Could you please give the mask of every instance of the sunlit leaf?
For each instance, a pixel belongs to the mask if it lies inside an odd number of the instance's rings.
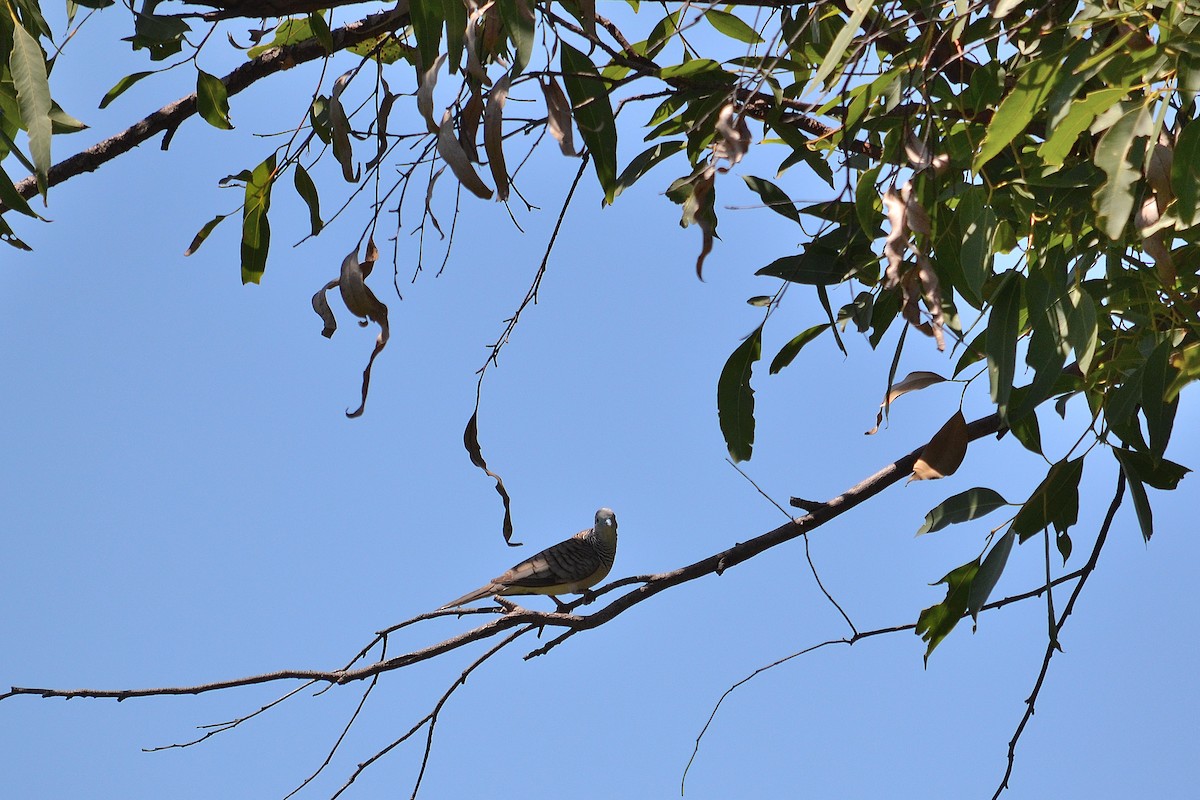
[[[941,530],[949,525],[969,521],[986,515],[997,509],[1009,504],[998,492],[986,487],[976,487],[950,497],[928,512],[923,525],[917,532],[917,536]]]
[[[266,266],[270,241],[270,227],[268,217],[277,155],[273,153],[255,168],[246,183],[243,211],[243,228],[241,246],[241,274],[243,283],[259,283]]]
[[[33,162],[39,191],[44,198],[48,187],[48,174],[51,164],[51,144],[52,126],[50,114],[52,104],[44,55],[38,43],[20,24],[11,27],[12,34],[12,49],[9,55],[9,68],[16,91],[22,126],[28,135],[30,156]]]
[[[734,14],[710,8],[705,13],[705,19],[719,32],[733,39],[749,44],[759,44],[764,41],[759,34],[748,24]]]
[[[1019,76],[1013,89],[1001,102],[988,126],[987,133],[973,162],[972,169],[977,172],[1025,130],[1049,96],[1061,71],[1061,63],[1057,57],[1034,60]]]
[[[202,70],[198,70],[196,90],[198,112],[202,118],[215,128],[227,130],[233,128],[229,115],[229,104],[226,86],[221,79]]]
[[[872,435],[877,432],[890,405],[898,398],[909,392],[917,391],[947,380],[940,375],[929,371],[915,371],[909,373],[899,382],[892,385],[885,396],[879,407],[875,427],[868,431],[865,435]]]
[[[1094,192],[1093,201],[1100,229],[1112,240],[1117,241],[1121,239],[1135,207],[1135,185],[1141,176],[1142,155],[1139,147],[1134,144],[1135,137],[1147,135],[1151,121],[1146,105],[1139,105],[1123,114],[1102,136],[1096,147],[1095,164],[1106,172],[1107,180]]]
[[[227,215],[217,215],[212,219],[205,223],[197,233],[184,253],[185,256],[189,256],[196,252],[216,227],[225,219]]]
[[[961,464],[966,454],[969,438],[965,418],[960,410],[950,418],[925,446],[914,466],[911,480],[929,480],[941,478],[953,474]]]

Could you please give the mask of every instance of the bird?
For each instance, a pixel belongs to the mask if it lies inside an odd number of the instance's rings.
[[[605,578],[613,566],[617,544],[617,522],[614,512],[608,508],[601,508],[596,512],[594,526],[540,552],[514,566],[487,584],[455,600],[440,607],[439,611],[460,606],[491,595],[525,595],[538,594],[550,596],[561,609],[564,605],[555,595],[569,593],[582,593]]]

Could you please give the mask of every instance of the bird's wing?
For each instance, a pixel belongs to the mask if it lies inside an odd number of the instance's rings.
[[[596,573],[602,566],[600,555],[584,537],[592,532],[588,529],[567,540],[546,549],[515,566],[504,574],[494,579],[493,584],[500,584],[510,587],[533,588],[544,588],[581,581]]]

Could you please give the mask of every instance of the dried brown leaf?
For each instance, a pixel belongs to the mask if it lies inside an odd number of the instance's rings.
[[[563,154],[572,157],[579,155],[576,151],[573,140],[573,134],[570,104],[563,90],[556,80],[552,76],[538,81],[545,99],[547,110],[547,130],[558,143]]]
[[[481,94],[474,85],[470,85],[470,96],[467,103],[463,107],[457,119],[458,135],[459,142],[469,160],[475,163],[480,163],[476,142],[484,111],[484,103]]]
[[[441,54],[428,69],[418,75],[417,107],[419,112],[426,122],[428,131],[432,133],[439,133],[439,127],[433,116],[433,94],[441,67],[447,58],[447,54]]]
[[[865,434],[872,435],[877,432],[887,410],[896,399],[907,393],[920,390],[948,380],[936,373],[927,371],[913,371],[904,377],[900,382],[893,384],[880,404],[875,427]]]
[[[740,162],[748,151],[751,141],[751,136],[744,114],[740,114],[734,104],[730,103],[720,109],[715,128],[719,138],[712,144],[713,164],[723,159],[729,163],[725,166],[717,167],[717,171],[724,173]]]
[[[491,85],[491,81],[486,72],[479,57],[479,49],[478,34],[480,26],[480,21],[493,5],[495,0],[492,0],[485,5],[474,8],[469,16],[465,36],[467,60],[466,68],[469,75],[475,78],[484,85]]]
[[[924,448],[914,467],[913,475],[910,480],[929,480],[941,478],[953,474],[961,464],[965,456],[969,439],[966,421],[960,410],[945,423]]]
[[[489,168],[496,186],[496,196],[501,201],[505,201],[509,195],[509,182],[503,150],[502,129],[504,105],[507,99],[510,87],[510,76],[506,74],[495,83],[489,94],[487,106],[484,116],[484,144],[489,162]]]
[[[321,335],[329,339],[336,332],[337,326],[336,319],[329,305],[326,293],[339,285],[339,280],[333,280],[328,283],[312,297],[312,304],[315,312],[322,318],[324,325]]]
[[[438,134],[437,147],[439,153],[463,186],[481,199],[490,199],[493,193],[482,181],[471,165],[464,151],[454,135],[452,118],[448,109],[444,115]]]
[[[715,228],[713,218],[709,213],[694,213],[695,223],[700,227],[702,234],[702,248],[696,262],[696,271],[698,279],[703,280],[702,272],[704,262],[713,248]],[[714,190],[715,174],[712,169],[707,169],[696,182],[693,194],[688,202],[694,203],[697,209],[703,209],[708,195]]]

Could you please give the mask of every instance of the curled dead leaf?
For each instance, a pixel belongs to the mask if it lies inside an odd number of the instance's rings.
[[[484,113],[484,104],[481,93],[473,84],[469,84],[470,96],[457,117],[458,141],[468,159],[475,163],[480,163],[476,143],[478,132]]]
[[[494,4],[495,0],[491,1],[482,6],[475,7],[472,2],[473,9],[469,16],[465,33],[465,47],[467,58],[466,71],[484,85],[491,85],[492,81],[488,76],[479,57],[479,47],[478,34],[481,26],[480,22],[488,11]]]
[[[372,238],[369,242],[364,260],[360,262],[357,256],[357,248],[344,259],[338,279],[327,284],[312,297],[313,307],[325,324],[321,334],[329,339],[337,329],[336,320],[328,303],[326,293],[336,285],[348,310],[359,319],[359,324],[364,327],[371,321],[381,326],[375,345],[363,374],[361,404],[356,410],[346,412],[348,417],[357,417],[363,413],[368,392],[372,366],[375,359],[386,345],[389,338],[389,329],[386,305],[379,300],[365,283],[365,278],[369,275],[379,255]]]
[[[918,138],[910,130],[905,142],[905,154],[911,166],[918,172],[927,169],[931,169],[937,174],[942,174],[948,167],[951,159],[947,153],[941,153],[935,156],[931,156],[928,148],[923,141]]]
[[[880,404],[875,427],[865,434],[872,435],[876,433],[891,403],[901,396],[907,393],[920,390],[948,380],[937,373],[926,371],[913,371],[904,377],[900,382],[893,384]]]
[[[722,160],[729,162],[726,166],[715,168],[722,173],[727,172],[743,158],[748,151],[752,139],[744,114],[740,113],[734,104],[728,103],[720,110],[715,127],[718,137],[712,145],[713,165]]]
[[[440,54],[428,69],[423,72],[418,71],[417,107],[419,112],[426,122],[428,131],[432,133],[439,133],[439,126],[433,119],[433,93],[441,67],[447,58],[447,54]]]
[[[946,422],[923,449],[916,463],[910,480],[929,480],[941,478],[953,474],[961,464],[965,456],[969,439],[966,421],[960,410]]]

